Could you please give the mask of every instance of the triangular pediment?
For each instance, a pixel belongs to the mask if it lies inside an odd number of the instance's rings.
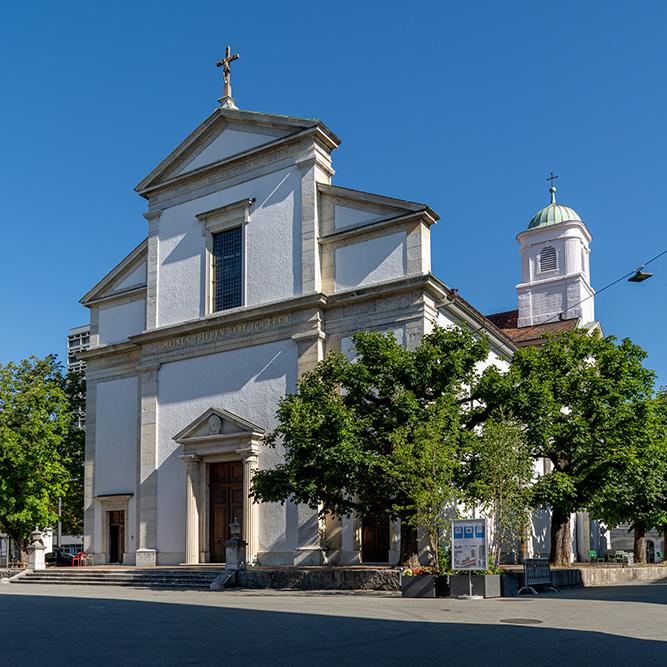
[[[256,437],[262,437],[265,433],[264,429],[236,415],[225,410],[211,407],[179,433],[172,439],[181,444],[198,443],[229,438],[235,438],[239,436]]]
[[[425,211],[434,223],[439,217],[427,206],[422,204],[324,184],[317,184],[320,195],[321,218],[329,231],[337,231],[358,226],[369,225],[394,218],[398,218]]]
[[[113,269],[91,290],[79,301],[84,305],[102,299],[114,297],[136,290],[146,288],[147,280],[147,251],[148,243],[146,239]]]
[[[305,119],[237,110],[218,108],[144,179],[135,188],[141,195],[165,182],[188,176],[196,172],[276,143],[289,136],[314,127],[323,128],[338,143],[337,138],[318,121],[314,119]]]

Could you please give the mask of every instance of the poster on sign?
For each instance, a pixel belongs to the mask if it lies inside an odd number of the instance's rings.
[[[486,519],[460,519],[452,521],[452,566],[454,570],[488,570],[487,530]]]

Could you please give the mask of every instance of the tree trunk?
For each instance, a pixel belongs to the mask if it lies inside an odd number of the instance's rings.
[[[646,524],[642,522],[634,523],[634,563],[640,565],[646,565],[646,543],[645,539],[646,529]]]
[[[556,567],[570,567],[571,563],[570,557],[571,553],[570,513],[553,507],[552,511],[550,536],[551,536],[550,564]]]
[[[399,565],[411,569],[419,567],[417,532],[415,528],[407,522],[408,513],[402,513],[400,526],[401,532],[400,558]]]

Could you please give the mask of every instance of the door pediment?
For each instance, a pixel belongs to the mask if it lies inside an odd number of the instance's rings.
[[[266,434],[264,429],[232,413],[222,409],[212,407],[207,410],[173,438],[178,443],[183,445],[185,454],[201,455],[232,452],[258,447],[261,440]]]

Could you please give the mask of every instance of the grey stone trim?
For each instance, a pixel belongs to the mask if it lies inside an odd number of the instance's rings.
[[[198,150],[206,146],[226,127],[233,129],[247,128],[249,124],[259,133],[279,137],[275,143],[307,132],[318,131],[322,142],[332,150],[339,145],[340,139],[322,123],[315,119],[306,119],[255,112],[218,108],[198,127],[147,176],[134,189],[144,196],[146,191],[159,186],[171,174],[178,171],[189,162]],[[240,154],[245,155],[258,149],[253,149]]]
[[[320,161],[327,156],[322,168],[327,169],[330,162],[329,152],[336,146],[330,148],[317,128],[311,128],[270,144],[266,144],[241,154],[169,179],[153,187],[138,193],[150,200],[150,211],[154,206],[163,209],[258,178],[267,174],[296,166],[301,154],[309,151],[314,142],[322,147],[314,153]]]
[[[137,268],[142,262],[146,260],[147,248],[147,239],[141,243],[126,257],[118,264],[100,281],[85,296],[80,299],[80,303],[87,306],[94,301],[98,299],[103,298],[114,283],[122,282],[123,277],[127,275]]]
[[[145,285],[142,286],[131,287],[124,290],[112,293],[90,301],[85,304],[88,307],[98,307],[103,304],[121,305],[135,301],[140,300],[146,296],[147,288]]]
[[[137,538],[138,549],[156,550],[157,510],[157,414],[158,403],[157,396],[159,367],[141,372],[139,376],[140,396],[140,415],[138,480],[137,481],[138,496],[136,510],[137,525],[135,534]]]
[[[144,214],[144,216],[148,221],[149,230],[147,249],[147,281],[145,325],[147,332],[157,328],[157,297],[159,266],[159,221],[162,211],[158,208]]]

